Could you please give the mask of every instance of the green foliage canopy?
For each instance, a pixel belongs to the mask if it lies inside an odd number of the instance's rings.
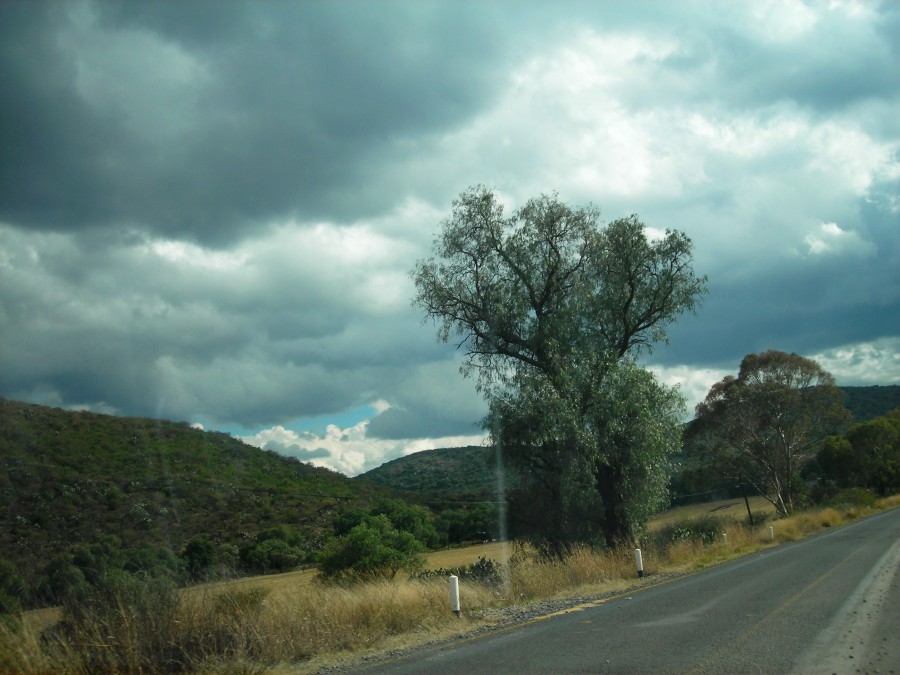
[[[834,436],[827,439],[817,458],[820,465],[825,472],[834,478],[840,487],[858,487],[875,489],[880,495],[886,495],[900,487],[900,407],[884,416],[852,425],[844,436]]]
[[[420,570],[424,565],[424,545],[409,532],[398,530],[385,514],[368,516],[342,537],[336,538],[327,545],[320,561],[320,573],[324,578],[350,580],[384,577],[393,578],[401,568],[412,573]]]
[[[640,481],[620,484],[615,454],[630,464],[649,451],[626,412],[624,425],[616,427],[618,414],[605,382],[616,378],[652,380],[649,374],[638,376],[634,360],[638,353],[666,339],[666,328],[680,313],[693,309],[706,288],[706,279],[693,274],[691,239],[674,230],[651,242],[639,218],[632,216],[602,225],[595,207],[572,208],[551,195],[533,199],[506,218],[498,196],[478,185],[459,196],[435,243],[432,258],[419,262],[413,272],[417,292],[413,302],[439,323],[439,340],[457,339],[468,355],[463,373],[476,375],[479,388],[493,403],[487,425],[512,465],[522,467],[528,490],[562,510],[567,526],[562,537],[549,526],[535,534],[555,548],[601,536],[611,545],[631,537],[640,519],[637,502],[644,498],[656,504],[657,494],[640,496]],[[672,396],[658,383],[644,387],[636,406],[670,405]],[[599,499],[603,504],[603,519],[590,519]],[[661,434],[671,442],[663,454],[678,447],[672,432]],[[662,475],[666,473],[665,463],[647,462]],[[664,413],[665,424],[674,421]]]

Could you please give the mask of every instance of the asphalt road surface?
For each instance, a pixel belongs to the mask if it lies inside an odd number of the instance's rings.
[[[658,586],[487,635],[412,653],[402,658],[368,667],[367,672],[393,673],[643,673],[900,673],[900,575],[896,574],[900,557],[900,509],[895,509],[796,543],[783,545]]]

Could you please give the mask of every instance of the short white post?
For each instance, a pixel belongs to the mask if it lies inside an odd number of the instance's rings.
[[[643,578],[644,574],[643,562],[642,558],[642,554],[640,549],[635,549],[635,558],[637,569],[638,578]]]
[[[728,537],[727,532],[723,532],[722,535],[724,543],[727,543],[728,541]]]
[[[775,536],[774,535],[774,528],[771,526],[770,525],[769,530],[770,540],[774,541]]]
[[[449,593],[451,609],[458,618],[461,614],[460,605],[459,590],[458,577],[452,574],[449,579]]]

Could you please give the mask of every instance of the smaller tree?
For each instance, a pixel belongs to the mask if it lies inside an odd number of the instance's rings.
[[[381,501],[373,511],[373,515],[386,515],[394,528],[402,532],[407,532],[411,534],[427,548],[432,548],[438,546],[439,538],[434,523],[434,517],[428,509],[422,506],[408,503],[400,499],[387,499]]]
[[[828,439],[817,458],[821,467],[840,487],[858,487],[871,488],[884,495],[900,487],[900,408],[887,415],[853,425],[844,436],[835,436]]]
[[[325,578],[346,580],[380,578],[392,578],[402,569],[412,572],[420,571],[424,566],[423,553],[426,547],[410,533],[396,529],[384,514],[367,517],[344,536],[333,540],[326,547],[320,561],[320,574]]]
[[[834,377],[813,360],[792,354],[771,350],[761,354],[749,354],[742,360],[737,378],[728,376],[713,386],[704,401],[697,406],[696,419],[692,431],[732,477],[751,484],[774,505],[779,513],[787,515],[794,510],[796,495],[796,479],[800,470],[822,446],[826,437],[842,430],[851,418],[843,403],[843,393],[834,385]]]
[[[198,537],[190,541],[187,545],[182,555],[188,573],[193,580],[202,580],[208,577],[212,571],[213,567],[216,562],[216,548],[210,541],[202,537]]]

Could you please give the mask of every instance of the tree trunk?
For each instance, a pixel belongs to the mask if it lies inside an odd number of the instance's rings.
[[[597,488],[603,502],[604,516],[603,530],[607,546],[613,548],[627,544],[632,538],[632,532],[626,509],[626,505],[621,495],[619,487],[622,481],[620,472],[617,467],[609,465],[598,465],[594,471]]]

